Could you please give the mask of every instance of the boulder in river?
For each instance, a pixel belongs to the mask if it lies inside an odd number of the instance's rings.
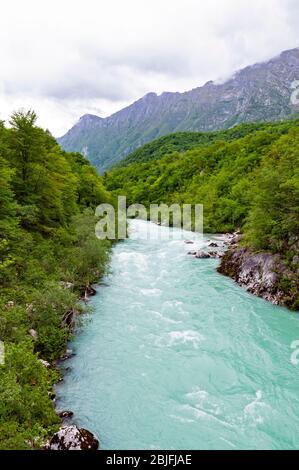
[[[214,251],[205,252],[205,251],[194,252],[196,258],[199,259],[220,259],[224,255],[222,252]],[[190,254],[194,254],[192,253],[190,252]]]
[[[202,251],[198,251],[195,256],[198,259],[206,259],[210,258],[210,254],[206,252]]]
[[[74,413],[72,411],[68,410],[65,410],[57,412],[58,416],[63,419],[68,419],[73,417]]]
[[[217,248],[218,246],[218,244],[214,242],[213,242],[209,244],[209,247],[212,247]]]
[[[49,442],[45,445],[45,450],[88,450],[90,451],[99,449],[99,442],[91,432],[83,428],[79,428],[74,425],[70,426],[65,426],[59,429],[59,431],[55,433]]]

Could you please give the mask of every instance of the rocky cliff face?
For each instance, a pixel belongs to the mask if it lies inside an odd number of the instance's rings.
[[[209,82],[205,85],[185,93],[164,93],[159,96],[154,93],[150,93],[126,108],[104,119],[91,115],[85,115],[79,121],[67,134],[58,140],[61,145],[65,150],[82,152],[102,171],[121,160],[138,147],[158,137],[177,131],[211,131],[231,127],[242,122],[275,120],[287,117],[299,111],[299,100],[291,101],[292,89],[292,84],[299,79],[299,48],[284,52],[279,56],[267,62],[248,67],[238,72],[230,79],[224,83]]]
[[[221,261],[218,271],[222,274],[229,276],[248,291],[273,303],[273,304],[285,306],[295,310],[299,309],[299,293],[298,272],[293,264],[294,269],[290,269],[282,260],[279,255],[273,255],[269,253],[254,253],[245,248],[234,248],[229,249]]]

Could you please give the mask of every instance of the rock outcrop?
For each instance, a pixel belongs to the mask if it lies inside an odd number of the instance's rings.
[[[223,256],[223,252],[217,251],[209,251],[207,252],[203,251],[200,251],[196,252],[190,252],[187,254],[194,255],[196,259],[219,259]]]
[[[274,255],[270,253],[255,253],[246,248],[241,248],[235,247],[229,249],[225,254],[221,261],[218,272],[228,276],[235,280],[240,286],[244,287],[247,291],[265,299],[277,305],[287,306],[292,309],[298,309],[299,305],[299,292],[298,273],[290,269],[280,257],[279,255]]]
[[[99,449],[99,442],[91,432],[83,428],[79,428],[74,425],[71,426],[65,426],[59,429],[59,431],[55,433],[50,441],[45,445],[45,450],[85,450],[90,451]]]

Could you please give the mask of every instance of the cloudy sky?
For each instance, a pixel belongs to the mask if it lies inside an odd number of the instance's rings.
[[[185,91],[201,85],[211,79],[225,78],[239,68],[275,56],[283,50],[299,47],[299,0],[79,0],[11,0],[1,5],[0,28],[0,119],[7,119],[12,110],[22,107],[35,109],[39,116],[39,124],[50,129],[55,136],[63,135],[84,113],[92,113],[104,117],[120,109],[150,91],[160,93],[164,91]]]

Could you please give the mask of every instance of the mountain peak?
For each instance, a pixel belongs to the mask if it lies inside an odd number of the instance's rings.
[[[195,131],[208,132],[232,127],[237,124],[244,122],[274,121],[289,117],[299,112],[299,105],[291,101],[292,91],[291,85],[294,81],[299,80],[299,47],[284,52],[268,61],[249,66],[233,74],[230,78],[220,81],[213,82],[209,81],[205,85],[183,93],[163,93],[159,95],[152,92],[147,94],[127,107],[105,119],[89,114],[82,116],[78,124],[71,129],[65,136],[58,140],[65,150],[86,152],[90,160],[102,171],[108,168],[124,158],[135,149],[156,138],[178,131]]]
[[[104,119],[96,115],[90,114],[87,113],[87,114],[82,115],[79,120],[79,122],[86,121],[84,122],[88,121],[93,122],[95,121],[102,120]]]
[[[144,96],[142,99],[146,100],[153,99],[157,98],[158,95],[154,92],[150,92],[145,95]]]
[[[154,92],[149,92],[136,101],[134,102],[137,103],[146,103],[146,104],[150,103],[154,101],[158,98],[158,95]]]

